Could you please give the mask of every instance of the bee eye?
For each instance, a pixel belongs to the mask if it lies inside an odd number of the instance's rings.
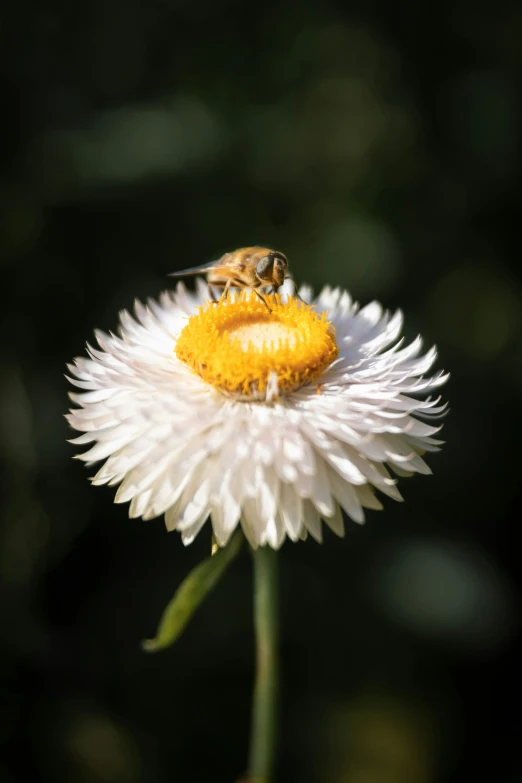
[[[261,259],[258,263],[256,267],[256,273],[260,279],[270,279],[274,263],[274,258],[273,254],[269,254]]]

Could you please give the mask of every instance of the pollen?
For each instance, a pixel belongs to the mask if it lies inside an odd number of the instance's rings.
[[[199,308],[180,333],[175,349],[176,356],[205,381],[220,391],[243,400],[267,399],[267,389],[277,388],[276,395],[285,395],[305,385],[316,382],[340,353],[335,341],[335,332],[324,313],[319,314],[310,306],[292,297],[283,302],[278,295],[265,295],[271,313],[253,292],[243,291],[217,303],[209,303]]]

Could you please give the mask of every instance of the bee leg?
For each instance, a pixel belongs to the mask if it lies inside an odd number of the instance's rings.
[[[207,283],[208,291],[209,298],[211,302],[216,303],[217,303],[217,299],[216,299],[214,291],[212,288],[210,283]]]
[[[271,314],[272,312],[267,302],[263,296],[256,287],[252,289],[254,291],[264,304],[267,308],[269,313]]]
[[[305,304],[306,304],[298,292],[298,288],[296,283],[294,279],[292,278],[290,278],[294,286],[294,297],[295,297]]]
[[[226,283],[222,294],[220,298],[220,301],[224,301],[227,299],[229,290],[234,281],[232,280],[234,279],[229,278]]]

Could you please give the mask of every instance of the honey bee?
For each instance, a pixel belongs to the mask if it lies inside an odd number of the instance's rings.
[[[231,287],[244,288],[250,287],[263,302],[267,308],[271,312],[270,308],[265,298],[259,289],[270,286],[272,293],[276,293],[287,277],[292,279],[288,271],[288,262],[286,257],[283,253],[268,248],[255,246],[238,249],[232,252],[225,253],[219,260],[170,274],[170,276],[179,277],[194,275],[202,275],[206,276],[211,301],[216,301],[211,286],[223,288],[222,300],[226,298]]]

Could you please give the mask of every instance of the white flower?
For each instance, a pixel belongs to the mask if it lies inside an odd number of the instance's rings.
[[[416,399],[446,382],[446,374],[424,377],[436,358],[435,348],[420,356],[421,338],[405,347],[397,341],[402,325],[402,313],[391,316],[375,301],[360,310],[346,292],[325,288],[310,308],[290,297],[274,302],[272,314],[253,294],[234,294],[225,302],[209,305],[206,287],[200,282],[194,295],[181,286],[145,306],[136,301],[134,318],[125,310],[120,315],[120,336],[95,333],[100,349],[88,348],[89,358],[79,358],[69,367],[73,384],[84,391],[70,396],[78,406],[68,416],[69,423],[83,434],[71,442],[81,445],[95,443],[80,458],[89,464],[106,459],[92,481],[97,484],[119,485],[115,502],[130,502],[130,516],[148,519],[164,514],[168,530],[180,530],[185,544],[191,543],[210,515],[216,542],[223,547],[239,523],[252,547],[267,544],[278,549],[287,534],[294,542],[309,534],[321,542],[321,518],[341,537],[344,531],[342,508],[355,522],[364,522],[363,508],[381,509],[374,488],[396,500],[402,500],[388,467],[398,476],[431,472],[420,455],[439,448],[432,436],[440,429],[420,420],[439,416],[445,408],[435,399]],[[304,300],[311,301],[311,292],[305,288],[300,292]]]

